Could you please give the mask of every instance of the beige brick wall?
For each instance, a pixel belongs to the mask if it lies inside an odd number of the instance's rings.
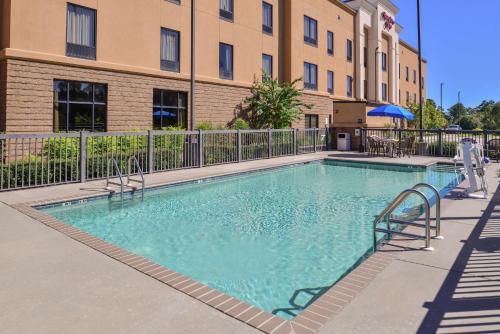
[[[327,96],[316,95],[305,92],[303,96],[303,101],[309,104],[313,104],[313,108],[309,110],[305,109],[304,114],[301,119],[295,122],[293,126],[297,128],[303,128],[305,125],[304,115],[307,114],[318,114],[318,126],[322,129],[325,125],[325,118],[328,118],[333,112],[333,102],[331,98]]]
[[[203,121],[207,121],[212,123],[217,126],[225,126],[240,114],[244,99],[250,95],[250,89],[236,86],[227,86],[201,82],[196,84],[196,99],[195,103],[196,109],[196,120],[197,124]]]
[[[6,89],[6,61],[0,61],[0,132],[5,132],[5,123],[6,111],[5,107]]]
[[[8,59],[7,64],[7,102],[6,131],[11,132],[53,132],[53,79],[85,81],[108,84],[108,131],[114,131],[152,128],[152,110],[153,88],[189,91],[189,82],[107,71],[103,71],[58,65]]]
[[[5,132],[53,132],[53,79],[84,81],[107,84],[108,88],[108,122],[107,127],[108,131],[118,131],[142,129],[150,129],[152,125],[153,88],[190,92],[189,81],[163,78],[158,77],[92,69],[21,60],[9,59],[0,64],[0,68],[6,68],[6,94],[0,94],[0,103],[5,99]],[[250,89],[229,84],[225,85],[205,82],[196,82],[196,123],[208,121],[218,126],[225,126],[239,115],[244,99],[250,95]],[[325,118],[332,114],[332,100],[327,96],[304,93],[304,102],[314,104],[313,108],[305,113],[319,114],[319,126],[323,128]],[[299,127],[304,127],[304,117],[293,125]],[[0,90],[2,87],[2,80],[0,80]],[[2,111],[0,104],[0,116]],[[0,117],[0,129],[2,125]]]

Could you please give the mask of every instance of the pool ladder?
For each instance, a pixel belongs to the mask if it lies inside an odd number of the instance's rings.
[[[425,240],[425,245],[424,250],[432,251],[431,242],[431,230],[435,230],[435,234],[432,238],[437,239],[444,239],[440,234],[440,219],[441,201],[439,191],[432,185],[425,183],[419,183],[410,189],[407,189],[401,192],[376,218],[373,223],[373,251],[377,251],[377,232],[381,232],[387,234],[388,238],[393,234],[404,236],[410,238],[421,239]],[[418,196],[424,201],[425,217],[425,224],[416,223],[416,222],[391,218],[393,212],[406,198],[413,194]],[[434,193],[436,200],[436,211],[435,226],[431,226],[430,219],[430,208],[431,208],[429,200],[424,193],[418,190],[420,188],[428,188]],[[412,226],[424,229],[425,235],[414,234],[405,232],[391,228],[391,226],[395,224],[401,226]],[[384,221],[386,225],[385,228],[377,226]]]
[[[128,166],[126,184],[124,181],[124,177],[119,167],[116,159],[112,158],[108,160],[107,171],[107,176],[106,189],[112,191],[114,189],[109,185],[119,185],[121,198],[123,199],[124,189],[126,185],[126,187],[135,188],[131,182],[141,183],[141,190],[142,200],[144,197],[145,180],[143,172],[141,168],[138,160],[135,156],[131,156],[128,160]],[[115,170],[120,182],[114,182],[110,180],[110,174],[111,170]],[[131,177],[132,173],[132,165],[133,163],[141,179],[134,179]]]

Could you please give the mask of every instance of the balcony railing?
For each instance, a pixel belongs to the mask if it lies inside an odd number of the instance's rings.
[[[71,43],[67,43],[66,50],[66,55],[71,57],[75,57],[94,60],[96,59],[96,49],[97,48],[88,46],[75,44]]]

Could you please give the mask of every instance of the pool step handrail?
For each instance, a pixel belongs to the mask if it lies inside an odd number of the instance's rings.
[[[110,190],[114,190],[109,186],[112,185],[119,185],[120,187],[120,194],[123,199],[124,188],[125,184],[124,183],[123,176],[115,158],[112,158],[108,160],[107,168],[106,189],[112,191]],[[116,170],[116,173],[119,179],[120,183],[114,182],[110,180],[110,172],[112,169]]]
[[[131,182],[141,183],[141,188],[142,198],[144,198],[144,194],[145,182],[144,174],[138,160],[136,156],[131,156],[128,161],[128,163],[127,184],[126,182],[127,187],[133,187]],[[132,163],[134,164],[138,174],[140,177],[140,179],[135,179],[131,178],[132,170]]]
[[[435,230],[435,234],[434,239],[444,239],[444,237],[440,234],[441,232],[440,224],[441,208],[441,199],[440,194],[436,187],[430,184],[421,182],[415,185],[411,188],[414,189],[425,188],[430,189],[433,193],[435,197],[435,204],[436,208],[435,213],[436,211],[435,218],[435,226],[430,226],[432,227],[430,228]]]
[[[377,251],[377,232],[385,233],[390,237],[391,234],[403,235],[409,237],[417,239],[424,239],[425,243],[424,250],[432,251],[433,249],[430,244],[431,240],[430,209],[430,204],[425,194],[415,189],[406,189],[399,194],[376,218],[373,223],[373,251]],[[424,201],[425,217],[425,225],[421,225],[425,230],[425,236],[403,232],[391,229],[391,223],[395,223],[403,225],[413,225],[417,223],[395,220],[390,218],[393,212],[406,198],[413,194],[418,196]],[[378,227],[378,224],[384,221],[386,224],[386,228],[382,228]]]

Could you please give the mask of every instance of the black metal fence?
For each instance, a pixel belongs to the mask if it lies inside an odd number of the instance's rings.
[[[415,139],[415,146],[412,152],[417,155],[452,157],[456,154],[457,145],[464,141],[472,141],[480,145],[492,156],[495,152],[496,148],[500,146],[500,131],[484,130],[474,131],[476,130],[467,131],[469,130],[453,131],[440,129],[435,130],[400,129],[378,128],[365,128],[361,130],[361,141],[362,145],[361,149],[366,151],[369,145],[368,140],[368,136],[375,136],[381,138],[400,140],[411,137]]]
[[[327,145],[327,129],[269,129],[263,130],[170,131],[119,132],[113,133],[91,133],[87,132],[46,134],[0,134],[0,191],[102,179],[106,178],[109,159],[115,159],[123,174],[127,171],[129,157],[133,156],[138,160],[140,168],[146,173],[150,173],[239,162],[308,153],[325,150]],[[116,176],[116,171],[112,170],[109,175]]]

